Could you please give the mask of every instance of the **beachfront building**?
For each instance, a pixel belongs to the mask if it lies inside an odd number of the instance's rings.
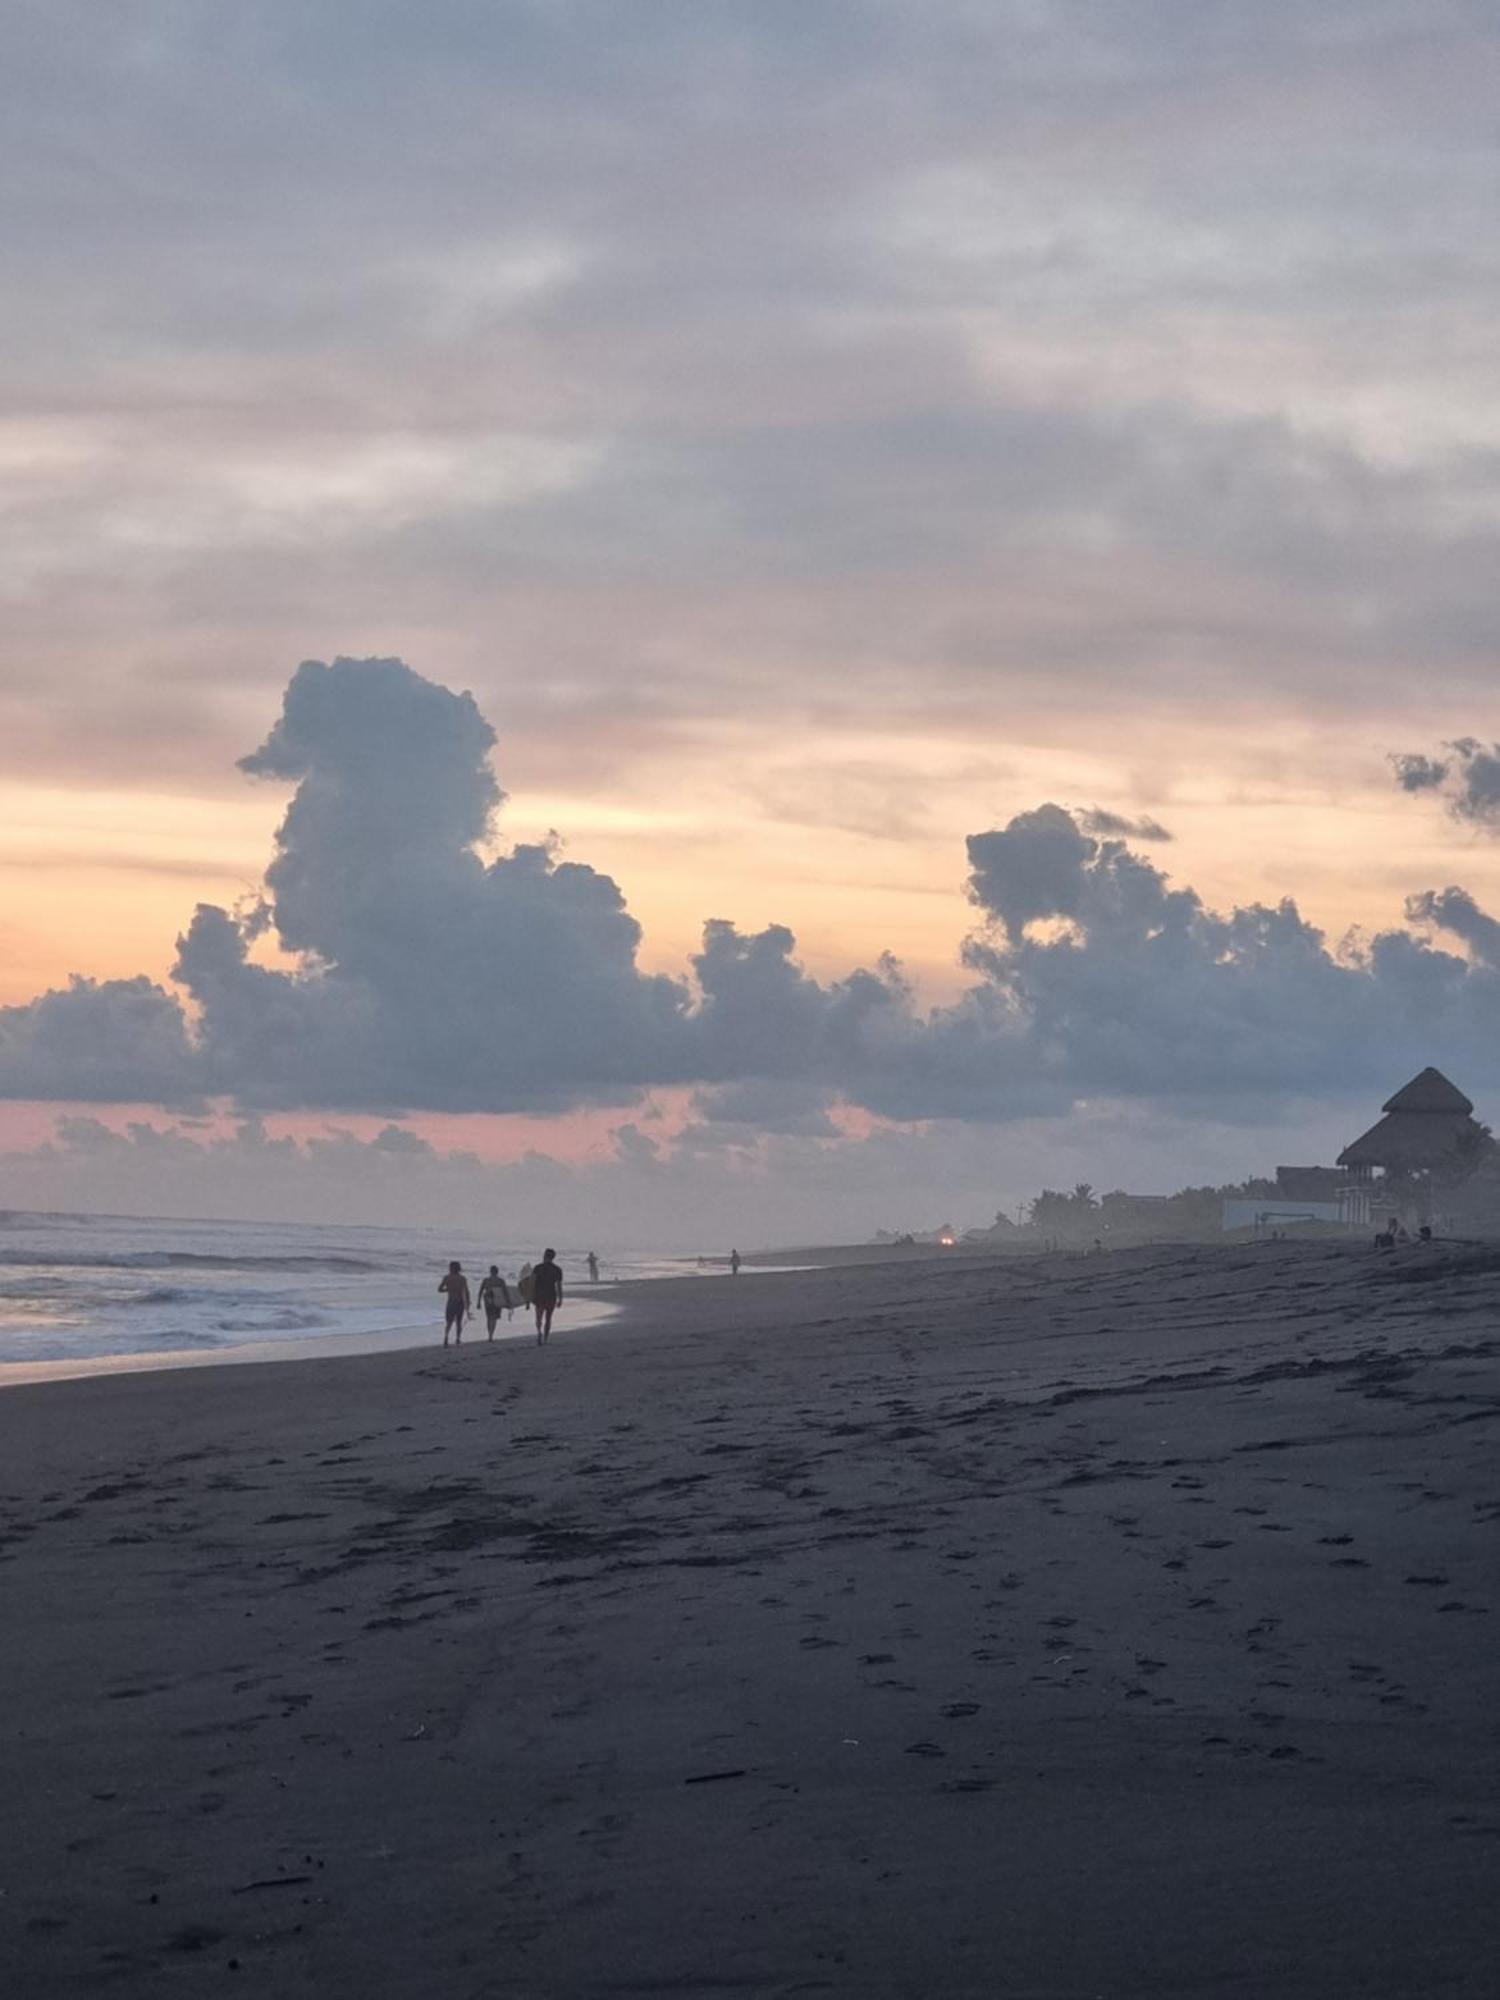
[[[1429,1066],[1386,1101],[1381,1120],[1340,1152],[1337,1164],[1349,1174],[1344,1200],[1352,1221],[1384,1220],[1383,1209],[1399,1213],[1414,1206],[1418,1212],[1407,1220],[1429,1221],[1432,1217],[1435,1187],[1452,1186],[1468,1178],[1491,1144],[1487,1130],[1473,1119],[1474,1104],[1438,1070]],[[1389,1199],[1382,1199],[1383,1183],[1392,1183]]]
[[[1251,1229],[1259,1233],[1306,1225],[1345,1226],[1365,1220],[1362,1213],[1351,1214],[1347,1193],[1348,1175],[1336,1167],[1277,1165],[1274,1188],[1264,1182],[1247,1183],[1245,1191],[1223,1197],[1221,1223],[1223,1230]]]

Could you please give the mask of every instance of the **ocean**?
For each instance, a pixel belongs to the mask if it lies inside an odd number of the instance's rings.
[[[464,1232],[0,1211],[0,1381],[202,1361],[328,1355],[441,1340],[442,1303],[435,1286],[451,1257],[458,1257],[474,1287],[492,1262],[509,1278],[540,1252],[486,1241]],[[697,1259],[599,1248],[602,1282],[701,1274]],[[601,1322],[613,1309],[589,1296],[584,1247],[558,1246],[568,1291],[556,1330]],[[520,1311],[497,1330],[518,1335],[526,1331]],[[483,1317],[466,1327],[466,1338],[484,1337]]]

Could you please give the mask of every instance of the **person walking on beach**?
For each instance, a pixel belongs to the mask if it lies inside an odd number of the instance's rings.
[[[478,1291],[478,1303],[485,1312],[488,1338],[492,1341],[501,1309],[513,1314],[514,1303],[507,1284],[499,1272],[497,1265],[492,1265],[487,1276],[481,1281]]]
[[[453,1260],[437,1288],[440,1293],[446,1294],[446,1301],[443,1346],[448,1347],[450,1334],[454,1336],[455,1344],[461,1344],[464,1319],[472,1308],[468,1282],[458,1261]]]
[[[732,1248],[729,1261],[732,1277],[738,1277],[742,1261],[737,1248]]]
[[[534,1308],[537,1332],[537,1344],[544,1344],[550,1336],[553,1313],[562,1302],[563,1291],[562,1274],[554,1249],[546,1248],[541,1261],[531,1272],[532,1303]]]
[[[597,1255],[592,1250],[587,1254],[586,1261],[589,1273],[590,1282],[597,1284],[599,1277],[599,1261]]]

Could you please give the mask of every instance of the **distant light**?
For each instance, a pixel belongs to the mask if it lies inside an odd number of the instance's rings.
[[[939,1239],[941,1247],[954,1247],[955,1243],[955,1237],[950,1233],[943,1233]]]

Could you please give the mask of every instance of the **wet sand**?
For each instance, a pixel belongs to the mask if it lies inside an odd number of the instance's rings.
[[[1005,1262],[913,1263],[629,1287],[617,1326],[527,1343],[35,1385],[0,1394],[0,1581],[7,1806],[0,1846],[0,1976],[6,1993],[355,1995],[980,1995],[1491,1996],[1500,1981],[1500,1648],[1500,1252],[1285,1244]]]

